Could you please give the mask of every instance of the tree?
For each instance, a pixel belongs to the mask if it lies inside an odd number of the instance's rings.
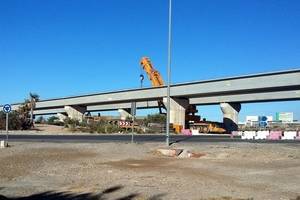
[[[9,118],[9,123],[8,128],[11,130],[18,130],[22,128],[22,122],[19,117],[19,113],[17,111],[13,111],[8,114]],[[1,130],[5,130],[6,126],[6,113],[5,113],[2,111],[0,111],[0,128]]]
[[[148,123],[163,123],[161,124],[165,123],[166,119],[166,116],[162,114],[150,114],[152,115],[148,115],[147,118],[146,118],[143,120],[145,125],[148,125]]]
[[[54,124],[57,120],[58,122],[59,118],[55,116],[52,116],[48,118],[47,123],[50,124]]]
[[[29,93],[30,99],[30,120],[33,126],[33,111],[36,106],[36,102],[39,101],[39,95],[34,93],[29,92],[31,93]]]

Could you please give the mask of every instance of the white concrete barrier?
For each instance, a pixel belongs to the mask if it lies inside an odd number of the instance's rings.
[[[231,134],[233,136],[242,136],[243,132],[244,131],[232,131]]]
[[[269,131],[257,131],[256,136],[253,138],[257,140],[262,140],[267,139],[267,136],[269,136]]]
[[[199,130],[197,129],[192,129],[191,133],[192,131],[192,135],[200,135]]]
[[[5,148],[5,142],[6,141],[2,140],[0,142],[0,148]]]
[[[246,139],[250,140],[254,139],[255,135],[256,137],[256,132],[254,131],[244,131],[242,135],[241,139],[245,139],[248,140]]]
[[[281,139],[284,140],[292,140],[296,139],[297,135],[297,132],[295,131],[284,131],[283,135]]]

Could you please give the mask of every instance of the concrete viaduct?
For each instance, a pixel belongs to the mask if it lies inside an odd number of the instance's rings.
[[[293,70],[256,74],[243,76],[201,81],[183,83],[171,85],[171,104],[170,111],[171,115],[170,119],[171,123],[175,123],[184,126],[185,122],[185,110],[189,104],[200,105],[220,104],[223,114],[223,118],[226,126],[229,130],[236,126],[238,119],[238,114],[241,108],[241,103],[279,101],[300,100],[300,69]],[[85,112],[115,110],[119,110],[122,116],[130,114],[131,102],[137,102],[137,109],[154,108],[158,107],[157,99],[166,102],[166,97],[167,91],[166,87],[156,87],[154,88],[148,88],[124,90],[100,93],[43,100],[37,102],[34,115],[57,114],[61,118],[68,116],[71,118],[81,120]],[[12,109],[16,109],[20,104],[14,104]]]

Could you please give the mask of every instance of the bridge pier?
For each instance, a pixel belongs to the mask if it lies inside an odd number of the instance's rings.
[[[127,109],[118,109],[118,111],[120,115],[121,120],[125,120],[129,117],[132,117],[131,113],[131,109],[129,108],[125,108]]]
[[[58,116],[59,121],[64,122],[64,121],[67,117],[67,115],[62,113],[57,113],[57,118]]]
[[[74,105],[76,106],[65,106],[64,108],[69,118],[72,119],[79,120],[77,121],[82,122],[84,113],[86,112],[86,106],[80,106]]]
[[[225,128],[228,132],[235,131],[239,130],[238,129],[238,116],[239,112],[241,109],[241,104],[239,103],[221,103],[220,106],[223,113],[223,121]]]
[[[172,123],[174,125],[178,125],[182,126],[183,130],[185,127],[185,112],[189,105],[189,100],[184,98],[170,98],[170,123]],[[167,98],[163,98],[163,102],[166,107],[167,103]]]

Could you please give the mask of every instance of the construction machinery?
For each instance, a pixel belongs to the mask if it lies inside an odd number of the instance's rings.
[[[149,79],[151,81],[152,87],[159,87],[164,86],[164,82],[159,72],[153,67],[151,62],[149,58],[147,57],[143,57],[140,63],[144,71],[146,72]],[[165,105],[164,105],[162,100],[159,100],[158,103],[159,110],[160,114],[164,114],[166,113],[163,113],[163,109],[166,110]],[[140,76],[141,77],[143,77],[142,73]],[[143,79],[144,78],[141,78],[141,82]]]
[[[200,120],[196,122],[191,122],[189,123],[189,127],[191,131],[193,134],[202,133],[225,133],[226,131],[223,126],[223,123],[209,121],[201,120],[203,121]]]
[[[194,131],[198,129],[198,132],[208,133],[212,132],[217,133],[222,133],[226,132],[221,123],[208,121],[204,120],[201,121],[200,115],[195,115],[198,111],[195,105],[189,105],[185,113],[185,126],[188,128],[192,127]],[[142,57],[140,64],[141,64],[143,70],[146,72],[149,79],[150,80],[153,87],[159,87],[164,86],[164,82],[162,77],[158,71],[154,68],[149,58],[147,57]],[[165,106],[162,100],[159,100],[158,103],[159,110],[161,114],[166,114],[162,112],[163,109],[166,110]],[[174,129],[176,133],[180,133],[182,129],[182,126],[177,124],[173,124],[173,129]],[[140,78],[141,76],[141,81],[143,80],[143,76],[141,73]]]

